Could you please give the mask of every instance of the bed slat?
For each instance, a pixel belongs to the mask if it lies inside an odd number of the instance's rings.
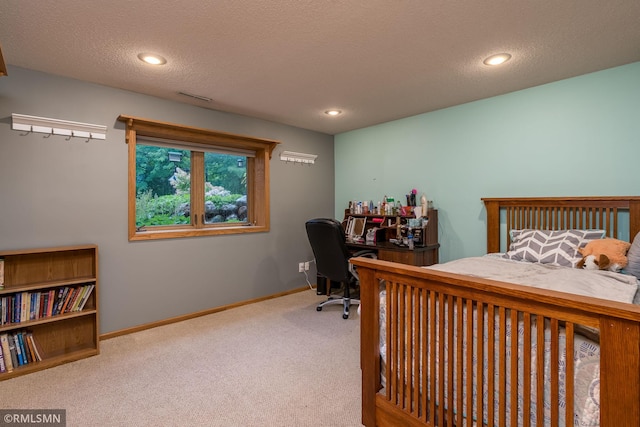
[[[523,320],[524,333],[523,334],[523,360],[531,360],[531,334],[532,326],[530,313],[524,313]],[[523,368],[523,390],[532,390],[531,373],[532,372],[530,364],[525,364]],[[531,414],[531,401],[530,397],[523,396],[523,413],[527,414]],[[530,417],[524,417],[523,422],[523,427],[530,427]]]
[[[466,372],[465,370],[466,392],[467,396],[466,403],[467,412],[473,412],[473,373],[474,367],[473,358],[469,352],[465,352],[466,362]],[[466,308],[467,320],[465,342],[469,343],[473,343],[473,309],[474,305],[472,300],[466,299]],[[466,427],[472,427],[473,417],[467,416],[463,416]],[[473,352],[473,347],[471,347],[469,351]]]
[[[515,310],[510,310],[510,315],[511,329],[510,334],[511,338],[510,359],[511,364],[509,369],[509,373],[511,380],[511,387],[510,391],[511,403],[511,414],[510,425],[515,426],[519,423],[517,422],[518,406],[518,382],[516,378],[514,381],[513,374],[514,372],[518,373],[518,346],[519,342],[517,338],[518,336],[518,312]]]
[[[566,350],[565,354],[566,364],[566,378],[573,378],[575,373],[574,366],[574,358],[569,356],[574,354],[574,324],[570,322],[566,324]],[[574,382],[570,381],[565,381],[566,393],[566,408],[573,408],[575,404],[574,399]],[[573,416],[572,411],[565,410],[565,425],[570,427],[573,423]]]

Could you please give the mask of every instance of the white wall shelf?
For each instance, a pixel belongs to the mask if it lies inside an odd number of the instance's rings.
[[[12,116],[12,129],[20,131],[33,132],[91,139],[106,139],[106,126],[63,120],[39,117],[13,113]]]
[[[289,151],[283,151],[280,155],[280,160],[287,162],[299,163],[304,164],[310,164],[308,165],[314,164],[317,157],[317,155],[311,154],[301,153]]]

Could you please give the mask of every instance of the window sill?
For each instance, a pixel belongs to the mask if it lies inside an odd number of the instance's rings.
[[[270,227],[262,226],[241,225],[243,226],[231,226],[200,229],[168,229],[166,230],[154,229],[146,231],[137,231],[129,235],[129,241],[139,241],[152,240],[169,239],[191,237],[236,234],[264,232],[268,232]]]

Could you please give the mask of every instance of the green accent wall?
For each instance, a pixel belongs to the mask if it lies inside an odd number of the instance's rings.
[[[640,61],[631,64],[440,110],[336,135],[335,140],[335,216],[341,218],[349,200],[381,200],[385,194],[405,201],[405,195],[413,188],[426,195],[439,211],[440,262],[480,255],[486,252],[485,216],[481,197],[612,195],[640,195],[640,173],[637,166],[640,159]]]

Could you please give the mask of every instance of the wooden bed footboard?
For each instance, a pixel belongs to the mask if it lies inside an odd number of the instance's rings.
[[[574,381],[564,380],[573,378],[578,367],[574,365],[572,355],[580,327],[599,329],[600,353],[600,426],[637,426],[640,419],[640,307],[626,304],[538,289],[377,260],[356,258],[351,261],[357,266],[360,278],[361,320],[362,420],[365,426],[412,426],[535,425],[532,420],[549,419],[551,425],[573,425],[573,410],[565,411],[560,402],[563,395],[568,409],[574,407]],[[380,350],[380,290],[386,290],[386,321],[383,329],[387,344],[383,371]],[[531,357],[537,349],[544,347],[545,333],[550,344],[550,366],[561,366],[556,370],[547,368],[548,375],[535,375],[545,371],[544,358]],[[544,414],[543,404],[536,404],[535,395],[548,399],[548,413]],[[518,327],[524,334],[522,341],[510,338],[518,334]],[[495,345],[477,345],[483,339]],[[495,319],[490,328],[488,319]]]
[[[365,426],[496,426],[574,425],[574,411],[599,409],[599,426],[638,426],[640,418],[640,306],[539,289],[377,260],[357,258],[350,261],[357,266],[360,278],[361,320],[362,420]],[[640,197],[599,197],[485,198],[488,253],[504,251],[509,247],[510,231],[516,229],[560,230],[565,229],[603,229],[608,237],[632,240],[640,230]],[[596,350],[595,372],[586,385],[593,387],[586,396],[583,374],[592,361],[588,358],[573,360],[574,349],[581,356],[583,348]],[[380,292],[385,291],[385,319],[380,321]],[[583,339],[595,329],[599,343]],[[380,334],[387,342],[383,355],[380,349]],[[599,388],[599,399],[594,391]]]

